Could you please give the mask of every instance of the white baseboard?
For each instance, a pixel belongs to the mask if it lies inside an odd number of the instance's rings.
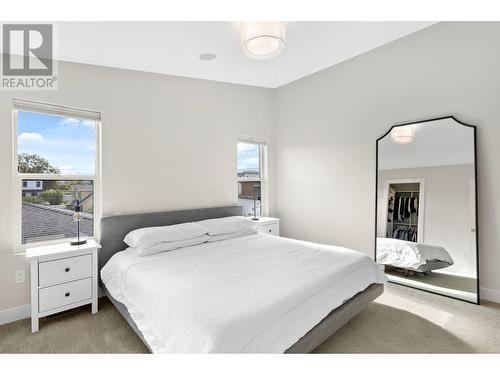
[[[27,318],[31,316],[30,304],[4,310],[0,310],[0,325],[6,324],[15,321]],[[106,295],[99,286],[98,291],[98,298],[104,297]]]
[[[497,303],[500,303],[500,291],[484,288],[480,288],[480,296],[481,300],[485,300]]]
[[[0,311],[0,325],[23,319],[30,317],[31,313],[30,309],[30,305],[22,305],[24,306],[20,306],[13,308]]]

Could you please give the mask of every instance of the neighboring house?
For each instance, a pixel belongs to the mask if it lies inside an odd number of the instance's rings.
[[[22,196],[25,197],[31,197],[38,196],[43,190],[43,181],[23,180],[22,192]]]
[[[260,181],[239,181],[238,184],[238,197],[240,198],[249,199],[253,199],[255,194],[257,197],[257,199],[260,199]]]
[[[82,212],[93,212],[93,185],[83,184],[78,185],[73,185],[73,194],[74,200],[79,200],[82,207]]]
[[[238,181],[238,200],[239,204],[243,206],[244,215],[252,215],[254,210],[254,194],[256,198],[255,206],[256,204],[256,215],[259,216],[261,215],[260,196],[261,192],[260,181]]]
[[[260,178],[260,171],[253,169],[248,169],[244,170],[238,170],[238,178],[241,179],[238,183],[238,197],[245,199],[253,199],[255,194],[257,197],[257,199],[260,199],[260,181],[258,181]],[[245,181],[246,178],[249,181]]]
[[[258,170],[252,169],[248,169],[244,170],[239,170],[237,173],[239,178],[260,178],[260,173]]]

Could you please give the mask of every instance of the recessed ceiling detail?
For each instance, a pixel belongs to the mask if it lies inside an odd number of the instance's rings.
[[[57,49],[60,60],[211,80],[256,86],[275,88],[336,64],[429,26],[433,22],[285,22],[286,32],[286,47],[278,58],[262,61],[251,60],[241,51],[240,22],[59,22]],[[198,58],[204,50],[214,54],[218,57],[209,63]]]
[[[216,55],[212,53],[204,53],[199,56],[199,59],[203,61],[210,61],[216,59]]]

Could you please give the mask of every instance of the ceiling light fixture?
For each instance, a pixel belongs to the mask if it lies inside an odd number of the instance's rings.
[[[285,29],[285,25],[281,22],[242,22],[240,26],[241,46],[244,53],[247,57],[258,60],[266,60],[274,58],[281,54],[285,47],[285,40],[286,36]]]
[[[391,132],[391,139],[393,143],[400,144],[407,144],[413,142],[415,139],[415,129],[411,126],[399,126],[394,128],[393,128]]]

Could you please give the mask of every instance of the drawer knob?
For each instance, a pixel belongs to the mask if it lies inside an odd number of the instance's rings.
[[[69,272],[70,271],[70,267],[66,267],[65,270],[65,272]]]
[[[273,231],[270,229],[267,231],[271,233]]]
[[[66,292],[65,295],[65,297],[69,297],[70,296],[70,292]]]

